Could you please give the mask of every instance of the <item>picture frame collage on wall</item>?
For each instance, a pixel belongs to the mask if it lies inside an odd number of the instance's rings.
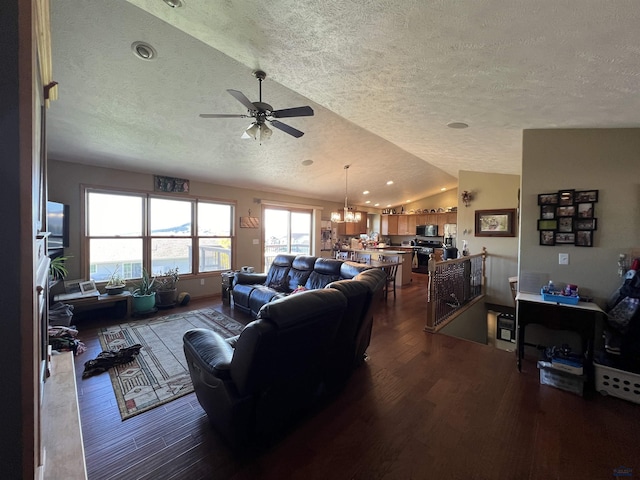
[[[598,190],[584,190],[567,189],[552,193],[538,194],[538,204],[540,208],[540,217],[537,222],[537,229],[539,233],[539,243],[544,246],[565,245],[573,245],[583,247],[592,247],[594,243],[594,233],[597,229],[597,219],[595,215],[595,205],[598,201]]]

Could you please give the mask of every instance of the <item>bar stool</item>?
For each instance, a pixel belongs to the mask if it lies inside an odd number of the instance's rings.
[[[380,259],[383,263],[389,263],[390,265],[381,267],[387,276],[383,290],[384,299],[387,300],[387,298],[390,286],[392,286],[394,299],[395,301],[396,295],[396,278],[397,270],[399,262],[399,256],[381,256]]]

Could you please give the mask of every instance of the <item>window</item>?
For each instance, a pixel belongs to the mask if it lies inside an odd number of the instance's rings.
[[[296,210],[280,208],[265,208],[264,215],[264,230],[265,234],[264,243],[264,271],[268,270],[273,260],[277,254],[282,253],[302,254],[309,255],[311,250],[312,214],[311,210]]]
[[[177,267],[181,275],[231,270],[234,206],[230,204],[189,197],[172,198],[164,196],[86,189],[86,233],[88,249],[90,279],[97,281],[106,281],[116,269],[124,279],[140,278],[143,267],[153,275],[158,275]]]

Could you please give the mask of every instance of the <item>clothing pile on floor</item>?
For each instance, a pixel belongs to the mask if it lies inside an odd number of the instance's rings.
[[[128,363],[134,360],[139,353],[143,345],[137,344],[126,347],[116,351],[103,351],[94,359],[88,361],[84,363],[85,368],[82,377],[87,378],[105,371],[114,366]]]

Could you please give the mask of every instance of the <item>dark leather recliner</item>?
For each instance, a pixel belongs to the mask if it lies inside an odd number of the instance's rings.
[[[235,341],[226,341],[215,332],[205,329],[192,329],[183,336],[184,350],[196,395],[216,431],[234,448],[271,440],[317,401],[322,391],[327,359],[347,306],[347,298],[336,289],[327,288],[298,293],[272,301],[261,308],[257,320],[250,323]]]

